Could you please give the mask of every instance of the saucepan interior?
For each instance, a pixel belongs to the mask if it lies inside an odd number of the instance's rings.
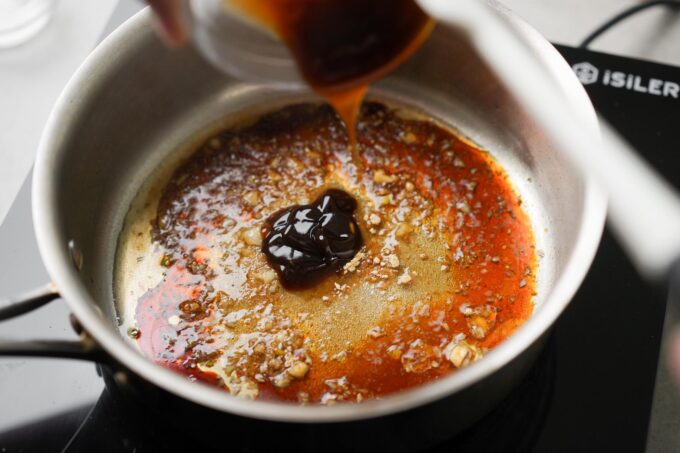
[[[412,107],[448,125],[489,151],[506,169],[531,218],[538,246],[545,256],[540,260],[538,293],[534,316],[514,335],[478,363],[433,384],[374,402],[332,407],[284,407],[279,404],[238,400],[219,390],[189,381],[148,361],[120,338],[113,295],[114,263],[118,237],[130,204],[140,187],[158,167],[172,163],[177,150],[186,149],[225,119],[250,116],[292,103],[319,99],[306,91],[281,91],[236,80],[213,69],[191,49],[169,51],[152,35],[145,11],[128,22],[95,51],[66,89],[51,118],[35,170],[34,212],[41,251],[50,273],[78,318],[105,350],[145,379],[186,399],[227,412],[263,419],[313,422],[361,419],[407,409],[459,392],[515,360],[544,335],[575,292],[589,265],[600,238],[604,215],[604,201],[591,182],[584,179],[565,161],[499,84],[462,35],[440,26],[419,53],[396,73],[371,89],[369,97],[393,105]],[[569,101],[577,104],[585,116],[595,117],[583,91],[549,45],[516,22],[517,31],[532,42],[554,74]],[[82,267],[77,270],[72,257],[75,249],[82,258]],[[502,392],[490,392],[489,399],[502,397]]]

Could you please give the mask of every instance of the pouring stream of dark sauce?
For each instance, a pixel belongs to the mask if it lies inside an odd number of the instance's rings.
[[[368,85],[380,79],[400,65],[425,41],[434,23],[413,0],[227,0],[272,30],[289,48],[306,82],[316,91],[328,99],[346,126],[355,166],[360,167],[361,161],[356,154],[356,126],[359,109]]]

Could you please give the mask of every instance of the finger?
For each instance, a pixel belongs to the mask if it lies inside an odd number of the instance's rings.
[[[180,46],[185,44],[188,38],[186,28],[182,20],[180,0],[146,0],[154,11],[157,18],[157,27],[162,38],[171,46]]]

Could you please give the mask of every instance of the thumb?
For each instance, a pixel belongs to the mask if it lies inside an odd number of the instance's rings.
[[[175,47],[184,45],[188,40],[187,31],[182,19],[181,10],[181,0],[146,0],[154,12],[156,17],[154,25],[162,38],[168,45]]]

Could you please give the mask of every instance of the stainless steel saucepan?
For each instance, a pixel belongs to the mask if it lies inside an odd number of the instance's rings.
[[[590,176],[584,176],[560,148],[580,144],[576,137],[554,141],[554,132],[564,126],[554,115],[535,121],[535,109],[527,108],[499,79],[497,70],[480,56],[473,36],[460,27],[440,24],[417,54],[395,73],[370,89],[369,97],[389,104],[410,106],[445,122],[489,151],[505,167],[532,220],[538,244],[545,256],[540,262],[535,313],[513,336],[490,352],[483,360],[430,384],[374,401],[328,407],[300,406],[238,399],[219,389],[191,381],[146,359],[120,336],[113,296],[113,269],[118,236],[133,197],[158,164],[224,118],[276,108],[286,104],[316,98],[306,90],[282,90],[229,77],[211,67],[192,49],[169,51],[156,39],[149,25],[149,14],[146,10],[124,24],[95,50],[66,87],[52,114],[43,137],[34,173],[33,212],[41,254],[57,289],[38,290],[27,298],[1,302],[0,319],[19,315],[60,296],[67,301],[83,333],[84,343],[0,341],[0,355],[67,356],[104,362],[117,385],[124,386],[129,394],[162,412],[178,414],[184,427],[231,433],[215,440],[225,447],[246,438],[254,451],[281,437],[300,440],[298,448],[336,450],[380,448],[401,451],[432,445],[468,426],[495,405],[522,379],[540,350],[552,326],[572,298],[590,266],[602,232],[606,208],[605,198]],[[505,12],[496,10],[497,19],[535,65],[528,72],[546,82],[547,102],[562,102],[588,137],[597,136],[597,118],[585,92],[564,61],[550,44],[525,24]]]

